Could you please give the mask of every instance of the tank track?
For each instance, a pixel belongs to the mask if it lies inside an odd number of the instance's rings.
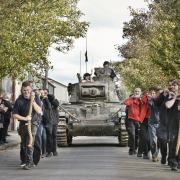
[[[57,132],[57,146],[60,147],[67,147],[68,145],[68,136],[67,129],[66,118],[60,118],[60,122],[58,123]]]
[[[119,145],[121,147],[126,147],[128,144],[128,134],[126,130],[125,121],[125,117],[121,117],[120,121],[120,125],[118,137]]]
[[[66,122],[66,118],[64,117],[65,118],[60,118],[60,122],[58,123],[57,132],[57,146],[60,147],[66,147],[72,144],[72,136],[69,135],[68,131],[68,127]]]

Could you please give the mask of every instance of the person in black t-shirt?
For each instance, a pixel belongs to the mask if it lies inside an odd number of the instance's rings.
[[[22,83],[21,94],[16,101],[14,106],[13,109],[13,118],[18,120],[20,122],[19,129],[19,134],[21,137],[21,149],[20,154],[25,154],[25,156],[23,156],[22,163],[25,163],[24,169],[27,170],[31,169],[31,168],[33,164],[33,151],[34,139],[39,123],[37,118],[42,112],[40,105],[39,106],[36,97],[32,103],[33,108],[32,115],[28,115],[28,113],[30,105],[30,99],[32,91],[32,88],[30,82],[26,81]],[[28,121],[32,121],[32,132],[33,140],[32,147],[28,147],[29,139],[28,128],[27,123]]]

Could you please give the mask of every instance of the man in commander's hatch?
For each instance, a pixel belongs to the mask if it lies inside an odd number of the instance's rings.
[[[110,62],[108,61],[104,61],[103,66],[105,70],[105,74],[110,76],[112,79],[113,80],[116,76],[116,75],[113,69],[111,68],[110,67]]]
[[[83,76],[83,80],[80,82],[93,82],[92,77],[91,79],[91,74],[87,73],[86,72]]]

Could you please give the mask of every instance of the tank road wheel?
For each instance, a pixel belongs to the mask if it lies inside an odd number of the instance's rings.
[[[126,130],[125,123],[125,117],[121,117],[120,124],[119,132],[118,136],[119,146],[124,147],[126,147],[128,143],[128,134]]]
[[[57,146],[60,147],[67,147],[68,145],[68,132],[67,134],[68,130],[67,129],[66,118],[61,118],[59,124],[58,122],[57,135]]]

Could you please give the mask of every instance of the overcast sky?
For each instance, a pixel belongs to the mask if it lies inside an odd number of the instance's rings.
[[[129,6],[130,6],[136,9],[145,9],[148,5],[142,0],[80,0],[79,5],[79,9],[85,14],[81,19],[88,21],[90,24],[87,34],[88,60],[88,72],[91,72],[94,66],[98,67],[102,65],[105,60],[119,61],[118,51],[115,49],[115,45],[119,44],[123,44],[124,41],[122,37],[123,22],[128,21],[130,18]],[[54,70],[49,72],[49,77],[54,79],[66,85],[70,82],[73,83],[78,81],[76,75],[80,70],[80,51],[81,53],[82,69],[81,67],[82,75],[86,70],[85,61],[85,57],[84,55],[86,47],[86,40],[82,38],[79,39],[74,42],[74,48],[66,54],[61,53],[51,48],[50,49],[49,59],[54,67]]]

